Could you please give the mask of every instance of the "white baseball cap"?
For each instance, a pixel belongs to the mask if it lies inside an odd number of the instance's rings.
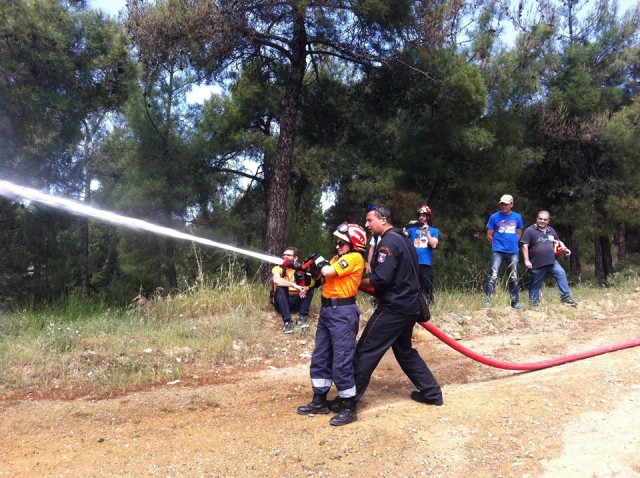
[[[499,202],[501,204],[512,204],[513,202],[513,196],[508,194],[504,194],[506,195],[502,195]]]

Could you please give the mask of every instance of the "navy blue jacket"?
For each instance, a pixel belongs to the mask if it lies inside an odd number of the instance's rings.
[[[416,250],[400,228],[394,228],[386,231],[379,240],[374,251],[371,266],[370,281],[375,290],[378,305],[377,310],[384,310],[399,314],[420,315],[418,282],[412,264],[414,264],[417,271],[418,264]]]

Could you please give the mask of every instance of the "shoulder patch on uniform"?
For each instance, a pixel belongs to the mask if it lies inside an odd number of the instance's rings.
[[[387,256],[392,256],[392,252],[387,246],[383,246],[378,249],[377,261],[378,263],[382,263],[386,261]]]
[[[343,259],[338,262],[339,266],[343,269],[347,269],[348,265],[347,261]]]

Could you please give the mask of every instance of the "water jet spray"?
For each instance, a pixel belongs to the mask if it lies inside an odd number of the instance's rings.
[[[142,230],[169,237],[190,241],[217,248],[226,250],[278,265],[282,265],[282,258],[262,253],[247,250],[177,231],[173,229],[153,224],[142,220],[121,215],[108,211],[96,208],[68,199],[43,193],[37,190],[17,185],[4,180],[0,180],[0,195],[9,198],[22,198],[67,212],[74,215],[85,216],[118,226],[136,230]]]

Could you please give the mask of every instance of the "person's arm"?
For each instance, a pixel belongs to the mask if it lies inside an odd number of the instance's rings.
[[[325,277],[337,276],[338,274],[335,268],[331,265],[325,265],[321,270],[321,274]]]
[[[436,249],[440,240],[436,237],[432,236],[427,225],[424,229],[425,229],[427,237],[427,242],[430,248],[432,249]]]
[[[293,281],[291,281],[286,277],[282,277],[281,275],[274,273],[272,277],[273,282],[277,287],[283,287],[294,288],[300,292],[303,292],[304,287],[297,284]]]
[[[517,223],[516,223],[518,239],[520,241],[524,228],[524,223],[521,215],[520,214],[516,214],[517,219]]]
[[[367,261],[365,267],[367,273],[369,274],[371,271],[371,260],[372,262],[375,246],[371,245],[369,247]]]
[[[494,231],[493,229],[487,229],[486,238],[490,246],[491,246],[493,241]]]
[[[529,255],[529,245],[526,243],[522,243],[522,253],[524,261],[524,264],[527,269],[532,269],[532,263],[530,262]]]
[[[552,232],[552,234],[555,240],[558,241],[562,248],[562,253],[567,257],[571,255],[571,251],[560,239],[556,232],[553,228],[551,228]]]

